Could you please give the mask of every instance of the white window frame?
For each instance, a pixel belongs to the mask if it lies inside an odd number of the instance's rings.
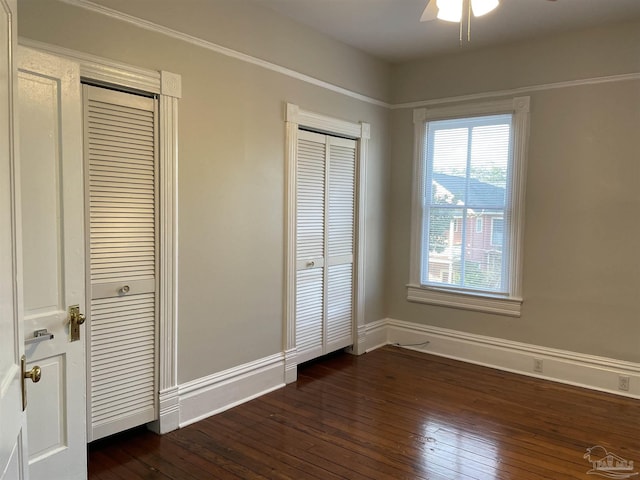
[[[407,300],[415,302],[518,317],[521,313],[522,297],[522,268],[527,150],[529,131],[529,97],[518,97],[509,99],[495,100],[479,103],[414,109],[414,151],[410,270],[410,279],[407,288]],[[511,205],[511,228],[505,237],[511,246],[506,259],[510,269],[508,293],[504,295],[483,293],[456,288],[421,285],[422,234],[424,209],[423,203],[424,189],[426,134],[427,122],[437,120],[509,113],[513,115],[513,161],[510,180],[510,189],[511,195],[507,203]]]

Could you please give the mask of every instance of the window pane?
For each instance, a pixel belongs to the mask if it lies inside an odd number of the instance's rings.
[[[472,128],[472,132],[470,168],[471,186],[472,194],[468,204],[476,203],[487,206],[488,205],[504,208],[507,176],[510,153],[510,145],[511,133],[510,118],[504,119],[499,117],[494,120],[502,122],[494,125],[481,125]]]
[[[479,232],[474,227],[478,221],[490,225],[498,220],[502,222],[503,210],[485,210],[475,211],[468,209],[467,214],[467,226],[465,240],[464,257],[465,261],[464,270],[464,276],[461,281],[463,287],[493,291],[502,291],[502,257],[503,253],[501,245],[497,246],[492,243],[492,233],[487,229]]]
[[[428,278],[423,278],[423,283],[438,283],[455,284],[460,286],[459,277],[453,274],[454,263],[460,263],[460,256],[462,240],[462,229],[463,209],[431,208],[425,230],[428,229],[428,242],[425,249],[426,268],[422,268],[424,273],[428,271]]]
[[[433,136],[429,153],[432,166],[432,177],[435,181],[433,199],[434,203],[462,204],[465,200],[465,181],[468,159],[468,142],[469,128],[450,128],[449,121],[439,126],[437,121],[432,131]]]
[[[425,209],[423,251],[422,282],[493,292],[503,292],[506,282],[504,276],[504,219],[506,215],[507,183],[511,158],[511,115],[493,115],[488,116],[429,122],[427,126],[427,145],[425,186]]]

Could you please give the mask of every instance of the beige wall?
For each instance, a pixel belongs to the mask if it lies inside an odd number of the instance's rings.
[[[410,303],[406,299],[406,287],[409,277],[409,244],[413,134],[411,109],[394,110],[391,119],[391,183],[387,272],[387,307],[388,317],[544,346],[638,362],[640,357],[640,305],[637,301],[640,288],[640,224],[637,220],[640,202],[640,80],[532,92],[524,251],[524,302],[520,319]],[[393,75],[393,99],[405,102],[513,88],[537,84],[640,71],[640,24],[634,23],[465,54],[398,66]]]
[[[372,123],[372,137],[366,183],[366,322],[388,317],[539,345],[638,362],[640,358],[640,308],[636,300],[640,283],[640,223],[634,220],[640,210],[640,197],[635,193],[640,179],[640,82],[636,80],[531,92],[531,132],[527,184],[523,314],[519,319],[411,303],[406,300],[409,264],[410,201],[413,136],[412,109],[384,109],[146,30],[52,0],[20,0],[19,35],[152,69],[173,71],[183,76],[183,97],[180,101],[179,230],[179,382],[185,382],[281,351],[282,336],[284,177],[284,100],[331,116]],[[595,77],[640,72],[640,23],[629,23],[416,62],[389,67],[365,55],[243,2],[218,1],[211,3],[192,1],[213,14],[205,17],[172,10],[175,1],[147,13],[152,20],[242,51],[367,95],[403,103]],[[99,0],[103,4],[139,15],[147,1]]]
[[[535,85],[636,72],[640,71],[640,23],[636,21],[547,37],[539,40],[516,42],[499,47],[477,50],[462,48],[461,53],[434,58],[430,60],[407,62],[396,66],[392,69],[391,100],[393,104],[517,88]]]
[[[94,2],[111,9],[151,21],[158,24],[273,63],[380,100],[388,101],[390,66],[354,48],[341,43],[259,5],[260,1],[242,0],[98,0]]]
[[[295,103],[305,109],[353,121],[369,121],[372,132],[366,182],[368,192],[366,237],[367,241],[366,276],[367,322],[384,317],[382,286],[384,277],[381,260],[384,256],[387,154],[387,110],[158,34],[81,9],[49,0],[25,0],[20,2],[19,29],[21,36],[156,70],[168,70],[182,75],[183,96],[179,104],[179,258],[178,382],[182,383],[282,351],[284,234],[284,101]]]

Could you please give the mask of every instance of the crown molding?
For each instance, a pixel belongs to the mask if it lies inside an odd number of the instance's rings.
[[[353,91],[279,65],[220,45],[131,15],[85,0],[60,0],[61,2],[88,10],[121,21],[134,25],[138,27],[174,38],[232,58],[246,62],[319,87],[368,103],[378,106],[389,108],[389,104],[385,102]]]
[[[389,108],[393,110],[426,107],[453,103],[468,102],[501,97],[515,97],[519,95],[528,94],[533,92],[598,84],[640,80],[640,72],[632,73],[581,79],[528,86],[511,89],[489,91],[466,95],[456,96],[402,103],[390,104]]]
[[[246,62],[289,77],[363,102],[393,110],[400,109],[407,109],[462,102],[470,102],[492,98],[525,95],[533,92],[598,84],[640,80],[640,72],[587,78],[558,82],[525,86],[511,89],[487,91],[472,94],[400,103],[388,103],[356,92],[267,61],[161,25],[99,5],[88,0],[59,0],[64,3],[81,8],[161,34],[180,40],[235,59]]]

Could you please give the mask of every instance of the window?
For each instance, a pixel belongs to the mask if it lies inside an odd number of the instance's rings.
[[[416,142],[414,190],[412,220],[411,277],[408,292],[408,300],[440,305],[519,316],[521,303],[520,270],[526,153],[529,101],[528,96],[514,99],[472,105],[414,110]]]

